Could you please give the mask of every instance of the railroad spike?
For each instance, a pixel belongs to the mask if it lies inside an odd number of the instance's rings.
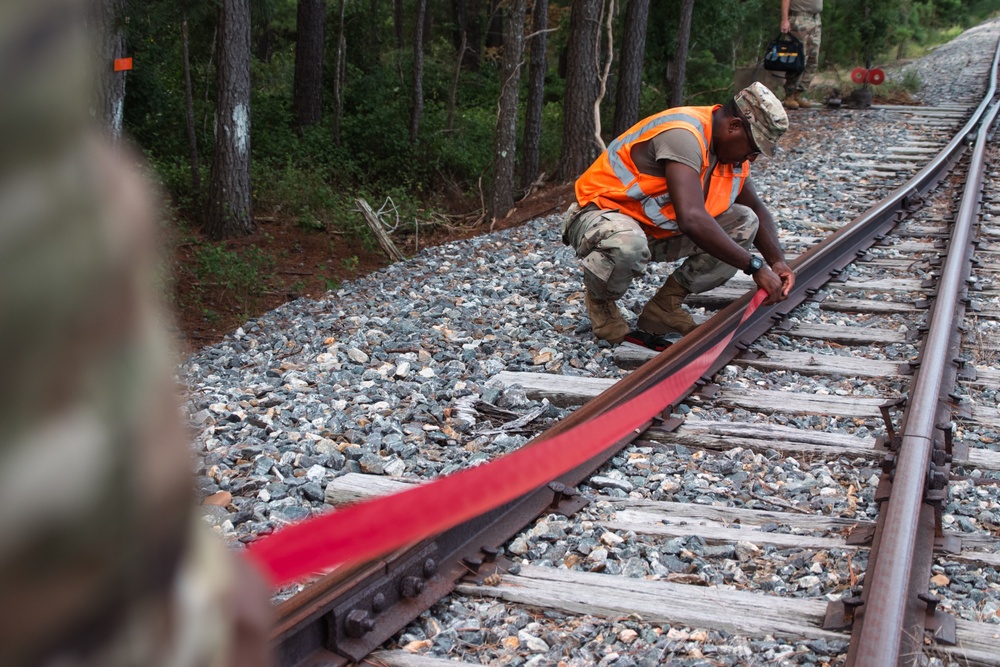
[[[473,556],[467,556],[462,559],[463,564],[474,574],[478,572],[483,563],[483,559]]]
[[[823,625],[823,629],[836,631],[850,629],[853,625],[857,609],[865,603],[860,597],[853,596],[828,603]]]
[[[553,498],[550,505],[552,509],[558,508],[565,496],[565,485],[559,482],[552,481],[548,484],[548,488],[553,492]]]
[[[940,598],[938,598],[929,593],[919,593],[917,597],[920,600],[926,603],[928,612],[932,614],[935,612],[937,606],[940,601]]]

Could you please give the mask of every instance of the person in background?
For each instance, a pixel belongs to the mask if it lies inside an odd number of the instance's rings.
[[[768,305],[786,298],[794,283],[794,275],[785,261],[772,217],[757,194],[750,177],[750,165],[761,154],[773,157],[778,139],[788,128],[788,119],[778,99],[762,83],[753,83],[723,105],[671,108],[642,120],[614,141],[575,183],[578,209],[571,209],[563,222],[563,242],[574,248],[582,263],[587,310],[595,337],[616,344],[625,340],[659,350],[669,344],[664,335],[688,333],[697,326],[681,304],[688,294],[708,291],[728,281],[739,270],[752,276],[757,285],[768,292]],[[686,258],[639,314],[636,329],[630,331],[616,304],[650,261],[669,262]],[[763,256],[763,260],[750,251],[754,246]]]
[[[174,362],[154,275],[158,263],[154,205],[149,188],[125,149],[110,147],[93,127],[88,107],[96,86],[89,60],[95,50],[85,29],[88,4],[83,0],[6,0],[0,4],[0,284],[0,554],[0,665],[228,667],[269,666],[270,601],[266,584],[198,521],[193,504],[192,463],[173,375]]]
[[[800,73],[786,72],[784,105],[788,109],[810,108],[814,104],[802,95],[808,90],[817,71],[821,37],[821,14],[823,7],[823,0],[781,0],[781,22],[780,29],[783,34],[792,34],[803,43],[805,54],[805,69]]]

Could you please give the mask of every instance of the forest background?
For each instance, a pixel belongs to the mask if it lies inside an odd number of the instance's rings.
[[[360,210],[368,205],[400,253],[408,256],[426,245],[505,227],[566,208],[571,200],[571,184],[611,139],[642,117],[673,105],[720,103],[733,94],[735,72],[756,65],[778,30],[781,0],[143,0],[97,0],[103,62],[122,64],[104,72],[97,108],[108,130],[140,149],[164,191],[163,223],[168,243],[163,285],[177,312],[181,337],[189,349],[215,340],[253,316],[291,298],[317,295],[391,261]],[[820,67],[824,74],[810,95],[819,101],[854,90],[849,73],[857,66],[882,66],[918,56],[999,12],[1000,0],[825,0]],[[875,96],[905,98],[921,84],[913,76],[878,87]]]

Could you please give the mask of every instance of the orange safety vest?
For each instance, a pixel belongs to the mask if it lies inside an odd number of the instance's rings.
[[[605,210],[619,210],[643,224],[647,233],[654,238],[666,238],[680,234],[673,205],[667,190],[665,177],[641,173],[636,167],[631,157],[631,150],[637,143],[647,141],[664,131],[675,128],[686,128],[698,139],[702,152],[701,182],[704,183],[709,164],[709,150],[712,136],[712,112],[722,105],[710,107],[683,107],[668,109],[642,120],[612,142],[607,149],[576,181],[575,190],[580,208],[592,203]],[[750,174],[750,162],[745,161],[737,167],[717,163],[705,194],[705,206],[710,215],[717,217],[732,206]]]

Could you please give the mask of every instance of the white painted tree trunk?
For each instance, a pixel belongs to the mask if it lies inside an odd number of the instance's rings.
[[[252,233],[254,226],[251,211],[250,158],[250,57],[251,53],[250,0],[222,0],[217,41],[217,65],[215,131],[215,142],[205,230],[216,240]]]

